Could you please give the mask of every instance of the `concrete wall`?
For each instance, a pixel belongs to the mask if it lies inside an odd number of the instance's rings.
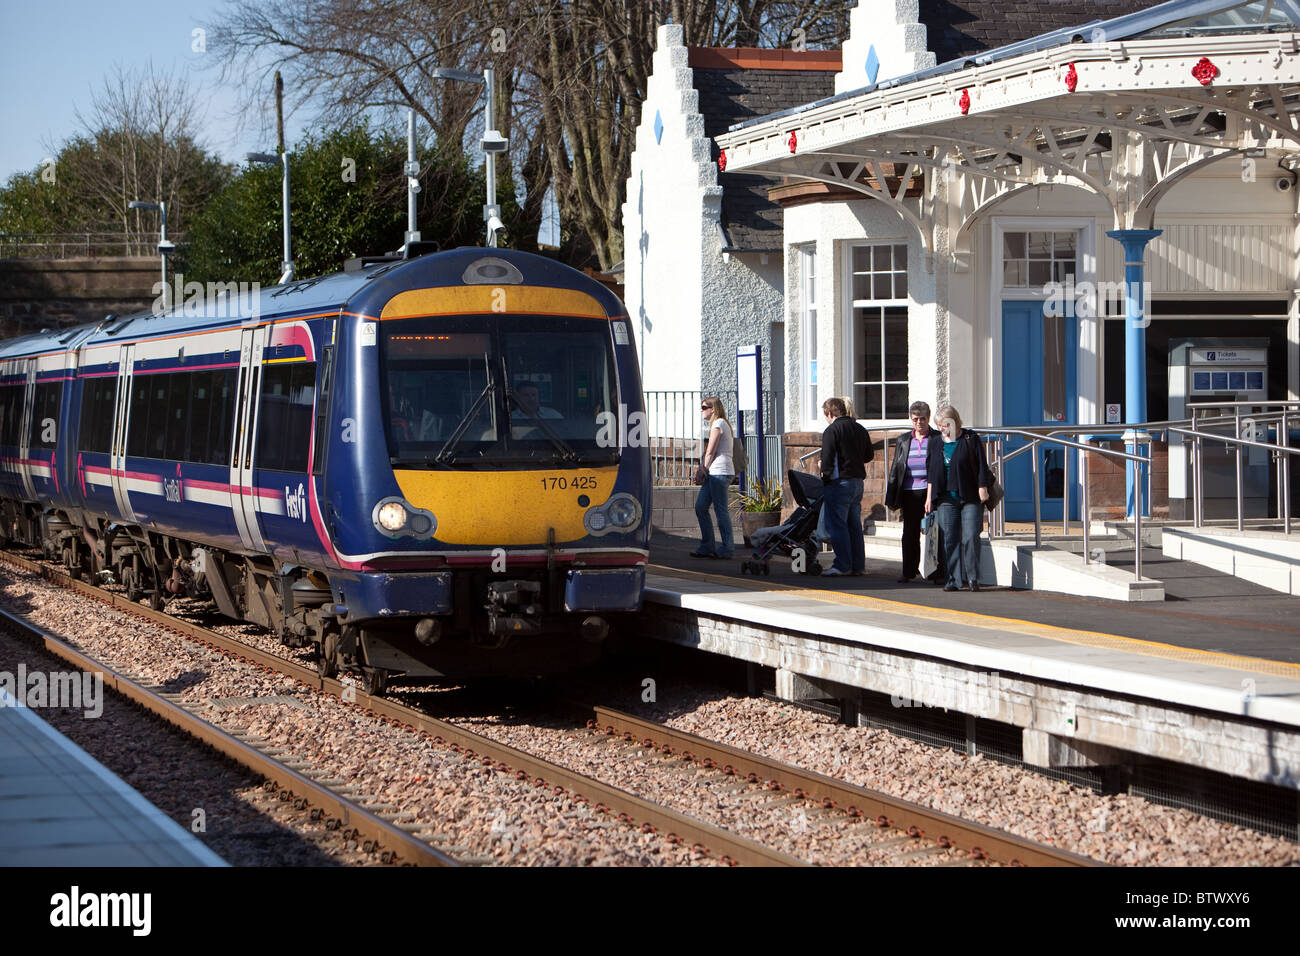
[[[101,320],[110,312],[125,314],[149,308],[155,297],[154,284],[161,280],[159,260],[155,257],[79,258],[58,260],[0,259],[0,338],[7,338],[51,328],[70,326]]]

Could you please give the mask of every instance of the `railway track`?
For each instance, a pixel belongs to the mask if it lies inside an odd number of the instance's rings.
[[[586,803],[597,812],[649,833],[661,834],[671,843],[688,845],[731,865],[798,866],[804,862],[717,827],[694,819],[564,767],[441,720],[406,705],[367,693],[348,682],[319,676],[316,669],[276,655],[236,639],[125,599],[122,595],[93,586],[30,558],[4,551],[0,559],[24,571],[200,644],[320,691],[353,702],[383,721],[426,736],[430,741],[498,772]],[[343,819],[397,861],[413,860],[409,845],[422,842],[397,828],[398,813],[373,812],[347,801],[347,797],[285,765],[276,770],[269,761],[266,772],[280,774],[297,799],[310,800],[309,792],[326,807],[328,799],[339,800],[334,818]],[[149,706],[170,722],[190,724],[199,720],[179,705],[109,670],[47,634],[40,639],[56,654],[78,665],[104,671],[109,686],[121,685],[132,699],[156,698]],[[202,722],[206,728],[195,732],[211,736],[214,746],[236,759],[268,761],[255,745]],[[409,841],[405,853],[397,849],[397,834]],[[453,861],[424,844],[433,856],[449,863]]]
[[[214,649],[302,683],[318,691],[351,700],[381,719],[425,735],[434,743],[500,772],[561,794],[566,792],[621,822],[709,852],[725,863],[749,865],[802,865],[799,860],[587,776],[387,698],[370,695],[346,681],[320,677],[315,668],[288,659],[77,580],[45,564],[6,552],[2,558],[29,572]],[[1091,866],[1097,862],[881,793],[765,758],[602,706],[585,707],[591,730],[636,746],[655,756],[667,756],[784,794],[810,808],[844,815],[846,820],[894,830],[897,861],[914,858],[923,847],[960,852],[967,863],[994,862],[1014,865]],[[334,794],[330,798],[317,794],[318,801],[346,799],[291,768],[282,768],[293,776],[275,782],[300,800],[304,781]],[[387,847],[375,822],[367,821],[367,842]],[[359,810],[395,830],[396,814]],[[342,803],[332,813],[332,819],[364,819]],[[215,731],[223,737],[257,751],[256,743]],[[380,851],[396,859],[409,858],[394,850]],[[175,702],[163,700],[172,711],[182,710]]]
[[[1098,862],[885,794],[793,766],[603,706],[594,706],[588,726],[595,732],[640,745],[640,749],[696,764],[771,790],[783,791],[822,810],[843,812],[848,819],[870,821],[883,828],[893,829],[913,841],[913,846],[899,845],[899,857],[915,852],[915,846],[929,842],[939,848],[964,851],[971,863],[983,860],[1026,866],[1099,866]]]
[[[0,629],[53,655],[84,672],[102,674],[105,687],[161,719],[267,781],[283,800],[292,800],[297,810],[310,810],[315,818],[325,820],[328,829],[342,829],[361,841],[363,851],[377,853],[385,863],[431,866],[456,866],[458,861],[408,834],[336,790],[326,786],[260,748],[257,740],[223,731],[178,702],[178,696],[153,689],[88,657],[47,631],[1,608]]]

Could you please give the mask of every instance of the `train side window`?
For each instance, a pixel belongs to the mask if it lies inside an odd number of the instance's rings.
[[[82,399],[78,431],[78,446],[80,450],[98,453],[108,453],[111,449],[112,430],[115,410],[117,381],[112,376],[82,379]]]
[[[165,457],[170,387],[172,375],[167,374],[149,376],[149,430],[146,436],[147,449],[145,453],[146,458],[161,459]]]
[[[22,404],[22,399],[25,386],[21,385],[8,385],[4,390],[4,425],[3,444],[16,447],[19,443],[19,439]]]
[[[209,419],[208,458],[208,463],[216,465],[228,465],[230,460],[230,442],[236,411],[236,384],[237,372],[234,368],[213,371],[212,401]],[[203,427],[200,423],[195,427]]]
[[[132,378],[132,390],[128,429],[127,454],[132,457],[142,457],[148,454],[148,446],[150,407],[150,400],[154,380],[158,377],[138,375]]]
[[[190,395],[194,373],[175,373],[169,375],[166,423],[167,434],[163,457],[169,460],[180,461],[188,460],[187,449],[190,417],[189,408]]]
[[[61,402],[62,382],[47,382],[35,385],[33,401],[33,411],[29,431],[29,447],[36,449],[53,449],[57,443],[58,415]]]
[[[190,407],[186,424],[189,434],[189,444],[185,460],[191,462],[206,463],[211,452],[208,446],[209,424],[211,412],[211,389],[212,373],[205,371],[188,374],[190,384],[189,397]]]

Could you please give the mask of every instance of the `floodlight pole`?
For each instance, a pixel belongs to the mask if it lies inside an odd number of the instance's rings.
[[[486,207],[484,211],[485,224],[494,216],[499,217],[499,211],[497,211],[495,174],[496,170],[495,153],[485,149],[486,197]],[[484,70],[485,101],[485,136],[488,131],[495,130],[494,117],[494,69],[490,67]],[[489,225],[487,229],[487,247],[496,247],[496,230]]]
[[[289,158],[286,147],[280,155],[260,153],[245,153],[248,162],[272,166],[277,163],[282,164],[283,251],[282,274],[278,280],[279,285],[293,280],[296,272],[291,253],[291,228],[289,199],[290,195],[290,181]]]
[[[167,277],[167,253],[172,247],[167,238],[167,201],[151,202],[135,200],[128,203],[128,209],[140,209],[160,212],[160,238],[158,246],[161,262],[161,276],[163,289],[162,294],[165,308],[171,305]]]

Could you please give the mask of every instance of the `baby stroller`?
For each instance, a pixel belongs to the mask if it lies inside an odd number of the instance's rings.
[[[823,571],[817,557],[820,547],[815,535],[822,506],[824,489],[820,476],[792,469],[788,473],[789,484],[797,507],[786,522],[776,527],[760,529],[750,534],[753,550],[752,558],[742,562],[741,573],[770,574],[769,560],[773,552],[791,556],[796,550],[802,550],[805,562],[803,573],[818,575]]]

